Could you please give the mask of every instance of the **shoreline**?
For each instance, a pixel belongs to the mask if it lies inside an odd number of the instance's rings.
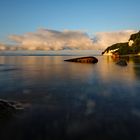
[[[114,54],[103,54],[103,56],[107,56],[120,57],[133,57],[140,56],[140,54],[131,54],[123,55],[119,55],[115,56]]]

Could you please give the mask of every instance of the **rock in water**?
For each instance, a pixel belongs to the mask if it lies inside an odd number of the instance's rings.
[[[97,63],[98,61],[98,59],[94,57],[79,57],[81,58],[76,58],[64,60],[64,61],[73,62],[86,63]]]
[[[121,59],[115,64],[122,66],[127,66],[127,64],[126,60],[122,59]]]
[[[19,110],[23,110],[24,109],[21,103],[13,101],[9,101],[0,99],[0,118],[11,115],[12,114]]]

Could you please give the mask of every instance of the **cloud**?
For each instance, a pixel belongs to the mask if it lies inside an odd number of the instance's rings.
[[[23,49],[36,50],[58,50],[73,49],[92,49],[93,45],[92,41],[87,34],[79,31],[61,31],[63,32],[52,30],[44,29],[40,29],[36,32],[32,33],[27,33],[23,35],[11,35],[10,38],[12,40],[19,44]]]
[[[1,43],[0,44],[0,50],[6,50],[6,45]]]
[[[12,45],[0,44],[0,50],[19,50],[17,49],[24,50],[76,50],[74,49],[81,50],[91,50],[104,49],[111,45],[115,43],[122,42],[127,42],[131,34],[135,33],[137,31],[132,30],[128,30],[112,32],[100,32],[95,34],[93,38],[88,36],[88,34],[84,32],[78,31],[69,31],[71,30],[60,31],[45,29],[40,29],[35,32],[32,32],[26,33],[22,35],[12,35],[8,38],[13,41],[17,45]]]
[[[122,30],[124,31],[109,32],[101,32],[97,33],[94,39],[93,40],[94,46],[95,48],[99,48],[103,49],[107,48],[107,47],[112,45],[113,44],[117,43],[128,42],[128,40],[130,37],[130,35],[138,31],[132,30]]]
[[[1,43],[0,44],[0,51],[12,50],[10,51],[14,50],[18,50],[20,48],[16,45],[12,45]]]

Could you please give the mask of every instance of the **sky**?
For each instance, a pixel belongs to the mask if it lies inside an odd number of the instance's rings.
[[[64,31],[68,31],[71,33],[80,32],[80,37],[83,33],[83,38],[87,38],[87,42],[90,44],[88,35],[91,39],[94,35],[99,37],[98,33],[99,34],[107,32],[112,32],[120,34],[121,31],[126,34],[126,31],[129,35],[132,33],[139,30],[140,20],[140,0],[101,0],[103,1],[97,0],[0,0],[0,43],[11,43],[15,42],[21,45],[25,44],[25,37],[21,42],[17,41],[13,35],[22,36],[26,36],[30,37],[33,39],[36,33],[37,35],[41,28],[44,34],[44,31],[49,32],[58,31],[62,35]],[[61,42],[66,42],[62,44],[64,45],[69,43],[65,40],[61,39]],[[55,40],[57,36],[53,37],[53,40]],[[28,36],[30,32],[32,35]],[[70,40],[71,39],[73,41],[71,36]],[[59,48],[63,49],[62,47]],[[127,37],[128,39],[128,34]],[[10,35],[10,40],[9,38]],[[72,44],[68,45],[69,46]]]

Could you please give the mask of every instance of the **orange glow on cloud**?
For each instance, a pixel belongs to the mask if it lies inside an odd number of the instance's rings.
[[[120,42],[127,42],[131,34],[135,33],[137,31],[131,30],[127,30],[115,32],[101,32],[96,34],[95,37],[97,39],[93,39],[93,40],[89,37],[87,33],[79,31],[69,31],[71,30],[63,31],[58,31],[46,29],[40,29],[35,32],[32,32],[21,35],[12,35],[8,38],[16,43],[16,46],[11,45],[13,46],[2,44],[0,44],[0,50],[25,50],[91,50],[104,49],[109,46],[115,43]]]

